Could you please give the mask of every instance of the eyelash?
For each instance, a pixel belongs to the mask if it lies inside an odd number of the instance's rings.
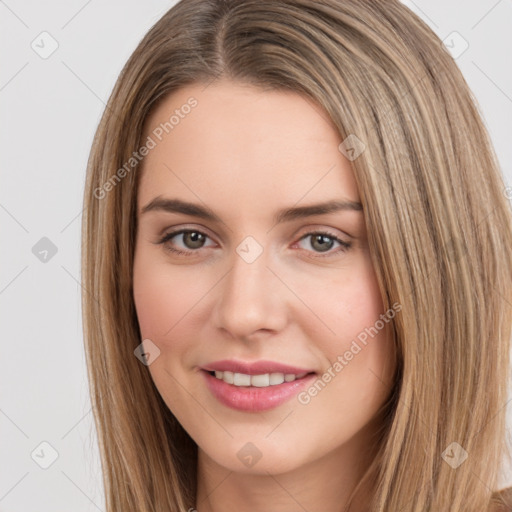
[[[324,253],[316,253],[315,259],[316,258],[330,257],[339,253],[347,252],[351,248],[352,243],[344,241],[328,232],[322,231],[313,231],[304,234],[299,240],[300,241],[309,236],[318,235],[322,235],[339,243],[340,245],[337,250],[330,250]],[[183,229],[167,233],[156,243],[159,244],[165,244],[177,235],[188,233],[198,233],[208,238],[208,235],[198,230],[192,229]],[[190,250],[186,251],[174,248],[169,245],[164,249],[181,256],[189,256],[191,253],[198,252],[202,247],[195,250]],[[305,249],[308,252],[312,252]]]

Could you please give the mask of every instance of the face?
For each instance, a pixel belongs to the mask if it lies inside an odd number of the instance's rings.
[[[351,164],[337,148],[342,141],[326,113],[310,100],[291,92],[266,92],[244,85],[221,81],[207,87],[197,84],[173,93],[148,117],[144,139],[150,148],[145,157],[138,193],[138,223],[133,278],[135,304],[144,347],[151,355],[148,370],[166,404],[199,447],[202,456],[231,471],[263,474],[289,471],[334,454],[343,455],[361,435],[389,394],[393,371],[393,349],[387,325],[394,314],[384,311],[368,247],[363,213]],[[312,206],[332,202],[331,211]]]

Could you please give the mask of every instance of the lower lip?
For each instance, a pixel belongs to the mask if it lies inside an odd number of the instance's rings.
[[[300,379],[294,381],[266,387],[241,387],[229,384],[213,376],[205,370],[201,370],[206,379],[206,383],[209,389],[219,402],[233,409],[244,411],[259,412],[275,408],[290,399],[313,381],[316,377],[316,374],[310,374]]]

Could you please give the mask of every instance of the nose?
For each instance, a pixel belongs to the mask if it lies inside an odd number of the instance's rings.
[[[236,251],[232,256],[232,262],[231,269],[221,281],[217,287],[217,293],[213,316],[215,327],[229,333],[233,338],[248,340],[251,336],[278,332],[286,325],[288,312],[287,301],[289,299],[286,288],[276,275],[275,271],[268,269],[269,262],[265,250],[255,261],[247,262]]]

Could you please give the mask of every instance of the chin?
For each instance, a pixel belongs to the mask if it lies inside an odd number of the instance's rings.
[[[199,445],[204,454],[216,464],[230,471],[237,473],[259,475],[280,474],[292,471],[310,462],[306,453],[297,453],[297,442],[284,443],[281,439],[277,445],[262,436],[250,441],[251,437],[232,439],[222,445],[218,444],[210,446],[203,444]]]

